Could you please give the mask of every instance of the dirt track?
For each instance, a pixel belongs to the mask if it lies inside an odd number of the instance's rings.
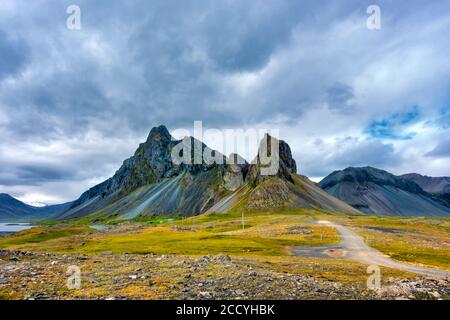
[[[340,234],[341,238],[341,243],[337,246],[309,248],[297,247],[292,250],[295,255],[314,255],[320,257],[326,257],[324,256],[339,258],[354,260],[365,264],[381,266],[392,268],[425,275],[442,278],[450,278],[450,272],[434,269],[410,265],[396,261],[384,254],[368,246],[364,241],[362,237],[349,229],[339,224],[327,221],[320,221],[318,223],[336,228]]]

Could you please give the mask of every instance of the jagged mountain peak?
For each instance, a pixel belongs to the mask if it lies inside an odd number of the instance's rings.
[[[280,161],[282,165],[288,173],[295,174],[297,173],[297,166],[296,162],[293,157],[292,154],[290,146],[283,140],[279,140],[279,149]]]
[[[293,182],[292,175],[297,173],[297,165],[295,160],[293,159],[290,147],[285,141],[272,137],[267,132],[260,143],[257,156],[250,166],[246,181],[255,186],[268,179],[274,176]],[[278,169],[275,174],[266,175],[262,173],[261,169],[273,166],[272,159],[272,141],[275,141],[278,145]],[[268,157],[262,161],[261,157]]]
[[[173,139],[169,131],[166,126],[162,125],[154,127],[153,127],[150,132],[147,139],[147,142],[154,141],[165,141],[165,142],[173,140]]]
[[[267,141],[269,148],[269,154],[271,154],[271,141],[277,141],[278,143],[279,150],[280,170],[284,171],[287,176],[287,173],[292,174],[297,174],[297,166],[296,162],[293,158],[291,149],[288,143],[283,140],[278,139],[273,137],[268,134],[266,134],[264,139],[260,142],[263,144]],[[260,146],[261,149],[261,144]]]
[[[264,149],[266,155],[271,156],[271,141],[276,141],[279,147],[279,164],[275,172],[270,175],[261,175],[261,169],[268,164],[262,163],[258,154],[255,164],[250,165],[243,158],[236,154],[231,154],[229,158],[216,151],[209,148],[202,142],[192,137],[186,137],[181,140],[174,140],[165,126],[159,126],[152,128],[146,141],[140,145],[133,156],[126,160],[113,177],[85,192],[74,204],[71,209],[62,218],[77,217],[103,210],[115,203],[121,203],[117,210],[128,218],[141,214],[177,212],[186,215],[198,214],[207,210],[229,192],[235,192],[246,184],[255,186],[268,179],[274,177],[290,183],[294,183],[292,175],[296,173],[297,167],[289,146],[284,140],[271,140],[270,135],[266,135],[260,144],[259,149]],[[197,160],[189,163],[173,161],[172,155],[183,157],[188,149],[191,153],[191,160]],[[186,149],[178,144],[182,142],[188,144]],[[222,156],[221,163],[213,163]],[[198,154],[199,150],[201,159],[199,163]],[[141,194],[142,190],[147,190],[145,194]]]
[[[182,201],[188,201],[188,197],[197,197],[197,204],[193,198],[191,205],[178,203],[180,213],[187,214],[198,213],[205,201],[211,200],[213,192],[209,192],[206,187],[194,186],[194,182],[198,184],[215,183],[216,177],[224,174],[224,164],[206,163],[202,157],[202,152],[209,151],[218,157],[223,156],[223,163],[226,157],[215,151],[211,151],[204,143],[192,137],[186,137],[182,140],[174,140],[166,127],[162,125],[151,129],[146,141],[140,144],[133,156],[124,161],[122,165],[111,178],[83,193],[64,217],[73,217],[82,216],[96,211],[127,196],[141,188],[155,187],[155,193],[158,189],[158,199],[165,199],[162,203],[154,203],[154,212],[175,212],[177,208],[176,203]],[[190,145],[191,161],[187,163],[183,160],[180,164],[173,160],[174,147],[186,142]],[[235,180],[230,172],[229,179],[229,185],[235,187]],[[226,188],[218,186],[214,191],[220,192]],[[185,155],[182,147],[179,154],[182,159]],[[200,159],[194,158],[195,152],[200,152]],[[170,188],[171,198],[166,194]],[[157,186],[162,187],[160,191]],[[156,200],[157,195],[153,195]]]

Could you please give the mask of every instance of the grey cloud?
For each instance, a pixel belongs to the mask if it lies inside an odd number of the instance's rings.
[[[365,140],[353,137],[349,137],[342,139],[337,139],[333,144],[325,145],[323,143],[316,145],[318,149],[316,154],[312,154],[299,156],[303,174],[313,177],[323,177],[336,170],[339,170],[351,166],[372,166],[380,168],[386,168],[393,167],[401,161],[400,156],[396,153],[392,144],[385,144],[377,140]]]
[[[13,75],[23,69],[27,62],[29,58],[29,49],[25,43],[20,39],[14,39],[5,33],[4,31],[0,30],[0,80],[10,75]]]
[[[268,1],[263,4],[259,1],[231,1],[206,3],[202,1],[181,2],[171,1],[136,1],[128,5],[113,1],[81,1],[83,28],[79,33],[71,33],[61,28],[55,28],[56,20],[64,17],[64,6],[54,1],[43,3],[49,10],[33,11],[32,23],[41,23],[46,14],[50,16],[49,22],[32,31],[33,38],[45,40],[32,45],[35,57],[34,65],[46,66],[48,75],[0,92],[0,100],[14,117],[15,109],[20,111],[17,117],[24,125],[11,126],[10,130],[20,130],[23,135],[38,134],[55,130],[66,132],[100,126],[109,118],[121,126],[118,135],[125,130],[131,130],[141,134],[160,122],[172,126],[190,125],[198,116],[213,126],[226,126],[265,121],[281,115],[288,125],[300,120],[305,111],[316,106],[325,92],[332,108],[347,107],[351,98],[358,98],[351,82],[371,57],[348,41],[358,43],[363,36],[369,35],[364,23],[364,6],[357,1],[348,1],[337,6],[327,2],[307,1]],[[260,71],[272,57],[280,59],[280,68],[244,96],[240,96],[222,84],[226,75]],[[353,19],[356,13],[361,16],[361,28],[338,40],[334,39],[338,34],[332,28]],[[23,115],[22,110],[31,108],[46,116],[50,125],[41,121],[43,130],[36,132],[42,126],[24,126],[32,121]],[[110,65],[92,52],[82,51],[88,40],[93,42],[106,52],[106,59],[112,58]],[[57,60],[45,59],[45,51],[56,52]],[[398,14],[398,8],[390,8],[385,14]],[[117,88],[119,92],[110,95],[111,88]],[[284,57],[282,53],[289,50],[293,53]],[[373,40],[366,45],[379,45]],[[55,62],[63,60],[63,68]],[[30,26],[23,25],[18,30],[23,30]],[[89,40],[95,34],[100,36]]]
[[[58,168],[33,165],[26,166],[4,167],[1,169],[0,185],[23,185],[34,186],[39,185],[46,182],[53,181],[71,180],[77,173],[72,171],[72,172],[66,168]],[[5,169],[8,171],[5,175]]]
[[[330,109],[345,112],[351,111],[355,107],[352,105],[352,101],[355,97],[353,87],[342,83],[337,82],[333,85],[327,90],[327,99],[328,105]]]
[[[439,143],[434,149],[429,152],[425,154],[425,156],[430,157],[450,157],[450,140],[440,141]]]
[[[15,134],[26,138],[36,136],[42,138],[46,137],[50,138],[63,132],[69,136],[103,119],[114,115],[114,105],[104,94],[98,86],[83,78],[77,78],[73,79],[69,76],[62,75],[51,80],[44,79],[40,82],[26,84],[15,90],[2,94],[3,102],[10,106],[8,113],[10,120],[8,129]]]
[[[82,30],[73,33],[65,28],[66,8],[72,1],[46,0],[35,2],[16,0],[11,11],[0,11],[0,30],[5,30],[0,39],[0,131],[4,137],[0,142],[0,149],[16,151],[25,142],[39,146],[52,141],[64,142],[71,138],[78,141],[68,147],[74,154],[74,160],[49,153],[46,161],[33,159],[36,150],[30,150],[30,160],[12,159],[0,154],[0,167],[8,164],[10,173],[2,174],[3,183],[11,185],[41,183],[50,193],[57,189],[48,183],[72,181],[71,190],[83,191],[89,176],[106,176],[113,172],[155,125],[164,124],[170,128],[191,127],[194,120],[204,120],[205,126],[222,128],[258,125],[268,123],[281,128],[311,126],[330,128],[326,134],[319,132],[310,138],[325,141],[317,148],[325,148],[314,156],[304,155],[301,148],[294,150],[301,161],[305,156],[305,171],[311,175],[323,175],[334,169],[351,165],[390,166],[401,158],[393,146],[382,140],[365,140],[364,128],[377,119],[382,119],[391,112],[404,112],[406,106],[419,105],[425,110],[424,119],[440,106],[448,104],[449,73],[441,54],[450,50],[450,43],[442,38],[442,32],[448,29],[447,2],[410,1],[407,5],[381,1],[383,24],[381,32],[369,32],[365,26],[367,2],[351,0],[334,3],[327,1],[266,1],[136,0],[128,2],[105,0],[78,0],[82,13]],[[357,135],[359,129],[360,135],[353,141],[336,140],[336,149],[325,147],[331,136]],[[94,134],[98,153],[83,149],[83,138]],[[324,122],[321,108],[324,103],[337,116]],[[351,125],[351,132],[341,125],[332,133],[332,121]],[[118,144],[117,150],[106,148],[104,144]],[[418,32],[411,33],[411,22]],[[6,75],[13,81],[2,81]],[[125,145],[126,138],[134,142]]]
[[[224,2],[221,6],[221,10],[214,12],[205,24],[203,29],[207,31],[207,50],[210,57],[221,71],[228,72],[238,72],[255,71],[261,69],[268,63],[271,56],[280,46],[285,45],[289,42],[292,30],[299,22],[299,18],[302,8],[299,2],[293,1],[278,2],[270,1],[270,10],[266,4],[241,1],[230,5]]]
[[[100,159],[96,160],[89,155],[85,155],[74,159],[60,158],[54,159],[50,158],[45,160],[22,159],[15,162],[0,160],[0,185],[8,185],[37,186],[43,183],[63,181],[72,181],[83,180],[99,174],[95,170],[104,171],[108,166],[101,163]],[[98,169],[91,168],[94,163]],[[84,167],[87,169],[82,169]]]

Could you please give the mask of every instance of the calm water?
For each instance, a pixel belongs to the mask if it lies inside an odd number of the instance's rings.
[[[101,230],[105,230],[110,228],[108,226],[100,225],[89,225],[89,227],[99,231]]]
[[[34,227],[34,226],[27,223],[0,223],[0,235],[5,235],[24,230],[29,229]]]

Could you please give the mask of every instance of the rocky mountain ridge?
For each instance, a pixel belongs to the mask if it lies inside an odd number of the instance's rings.
[[[185,137],[183,141],[173,139],[166,127],[160,126],[152,129],[145,143],[141,144],[133,156],[125,161],[113,177],[83,193],[67,212],[61,215],[61,219],[77,218],[93,214],[97,217],[113,216],[125,219],[132,219],[144,215],[177,214],[188,216],[208,212],[223,200],[228,199],[227,205],[220,208],[230,210],[240,204],[249,209],[259,209],[292,206],[356,213],[358,211],[336,199],[332,199],[311,182],[296,175],[297,166],[288,143],[266,135],[260,143],[258,156],[250,164],[237,154],[233,154],[228,157],[208,148],[205,144],[191,137]],[[173,161],[172,152],[182,141],[190,146],[191,155],[175,154],[192,161],[178,164]],[[224,160],[214,163],[203,156],[199,163],[195,150],[208,154],[215,159]],[[268,176],[262,171],[275,164],[275,170]],[[319,196],[320,200],[314,200],[312,195],[307,192],[308,187],[314,189],[313,195]],[[273,159],[278,159],[278,163],[272,163]],[[272,142],[275,146],[272,154]]]
[[[450,209],[442,202],[437,200],[436,197],[422,189],[420,185],[410,179],[406,179],[401,176],[396,176],[386,171],[370,167],[362,167],[360,168],[350,167],[340,171],[335,171],[320,182],[319,186],[332,195],[347,203],[353,207],[367,214],[388,215],[434,216],[450,216]]]
[[[261,210],[279,208],[303,208],[355,214],[414,215],[447,216],[450,210],[447,206],[446,194],[431,194],[422,188],[416,181],[419,177],[411,175],[400,177],[378,169],[369,167],[359,168],[350,168],[334,172],[318,184],[311,181],[306,177],[297,174],[297,164],[293,157],[289,145],[284,141],[265,135],[260,144],[258,154],[252,162],[248,163],[236,153],[227,157],[210,148],[200,141],[190,137],[179,140],[174,139],[164,125],[152,128],[145,142],[140,144],[133,156],[125,160],[112,177],[86,191],[75,202],[45,209],[52,212],[41,215],[47,217],[51,214],[61,220],[74,219],[89,216],[94,221],[105,219],[133,219],[143,216],[175,214],[188,216],[209,212],[223,212],[239,208],[250,210]],[[29,216],[25,211],[45,212],[29,208],[25,205],[16,210],[16,216]],[[264,173],[275,165],[276,170],[268,175]],[[185,161],[180,162],[174,161],[177,156]]]

